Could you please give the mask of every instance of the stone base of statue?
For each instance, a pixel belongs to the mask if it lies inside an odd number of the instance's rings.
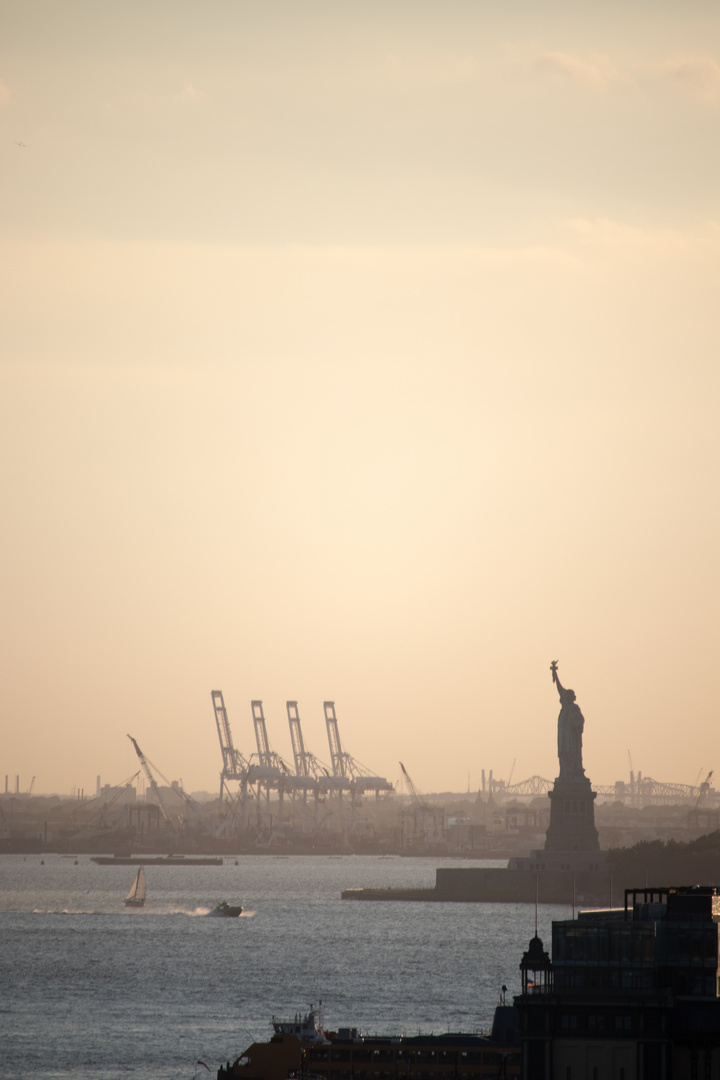
[[[571,781],[556,779],[553,789],[548,793],[551,803],[550,822],[546,834],[544,852],[599,852],[598,834],[594,821],[594,801],[597,795],[592,789],[589,779],[584,778]]]

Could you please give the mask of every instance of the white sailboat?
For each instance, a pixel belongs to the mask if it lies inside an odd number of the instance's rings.
[[[141,866],[126,897],[124,902],[126,906],[140,907],[144,905],[146,896],[146,884],[145,871],[143,866]]]

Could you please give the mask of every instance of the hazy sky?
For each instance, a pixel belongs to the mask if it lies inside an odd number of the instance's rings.
[[[557,695],[548,672],[552,658],[585,713],[585,771],[598,784],[628,777],[628,751],[643,774],[688,784],[718,768],[720,477],[718,298],[720,258],[720,7],[715,0],[512,0],[202,0],[2,0],[0,7],[0,339],[2,626],[0,773],[44,793],[124,780],[137,768],[128,731],[166,776],[215,791],[221,762],[209,692],[223,689],[237,748],[254,752],[250,699],[263,699],[272,749],[291,759],[285,700],[298,700],[307,748],[329,761],[322,700],[335,700],[343,747],[374,772],[396,781],[401,759],[420,791],[477,789],[483,767],[501,777],[556,776]]]

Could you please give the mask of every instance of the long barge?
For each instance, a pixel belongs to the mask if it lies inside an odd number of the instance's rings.
[[[135,866],[223,866],[223,859],[215,857],[200,857],[176,855],[169,855],[164,857],[112,856],[93,856],[90,861],[100,865]]]

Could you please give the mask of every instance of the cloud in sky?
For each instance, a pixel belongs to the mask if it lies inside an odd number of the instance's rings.
[[[720,222],[707,220],[687,229],[655,228],[644,227],[607,218],[590,219],[574,218],[566,223],[569,230],[581,244],[616,252],[624,251],[627,255],[661,255],[670,259],[691,254],[701,257],[720,260]]]
[[[2,558],[9,567],[0,653],[10,674],[0,685],[1,712],[15,718],[6,771],[36,774],[42,790],[128,773],[117,761],[131,714],[143,743],[163,748],[165,771],[214,789],[218,765],[208,691],[220,687],[249,738],[248,700],[265,697],[268,716],[282,717],[286,697],[322,722],[321,701],[336,697],[352,752],[384,776],[413,744],[412,772],[422,788],[465,786],[468,768],[498,768],[522,746],[517,775],[551,774],[557,703],[546,667],[557,654],[586,711],[589,775],[609,783],[625,769],[625,746],[642,746],[645,774],[688,782],[713,755],[720,529],[715,491],[719,462],[716,282],[719,254],[716,116],[717,65],[706,50],[720,15],[692,0],[647,19],[645,5],[544,4],[327,3],[97,5],[88,0],[7,0],[3,121],[33,152],[6,152],[0,213],[4,258],[0,263],[0,405]],[[684,745],[668,737],[683,717]]]
[[[584,57],[564,52],[547,52],[540,55],[535,62],[535,68],[542,75],[575,83],[596,89],[602,89],[628,82],[627,76],[623,75],[615,64],[607,57]]]
[[[684,56],[667,59],[658,68],[673,85],[677,86],[703,99],[714,100],[720,98],[720,65],[710,56]]]

